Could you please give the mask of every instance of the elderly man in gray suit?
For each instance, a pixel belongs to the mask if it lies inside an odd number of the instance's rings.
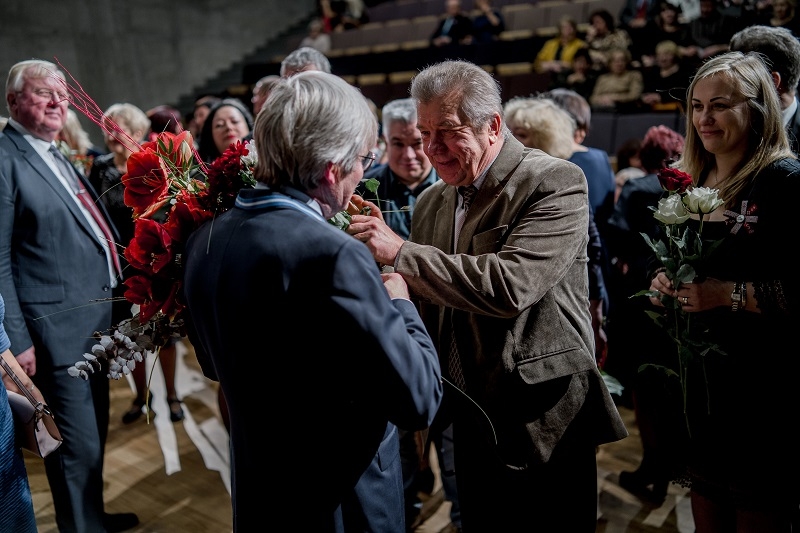
[[[443,373],[450,376],[442,406],[453,419],[456,475],[464,531],[565,531],[590,533],[596,530],[596,445],[624,438],[628,433],[596,366],[589,303],[586,245],[589,209],[585,176],[577,166],[521,145],[504,124],[501,95],[496,81],[480,67],[465,61],[445,61],[421,71],[411,83],[411,97],[416,101],[423,148],[441,179],[422,193],[416,202],[409,241],[396,236],[383,222],[375,204],[370,205],[377,216],[354,215],[348,232],[367,244],[377,262],[393,267],[406,281],[437,344]]]
[[[97,196],[88,182],[58,151],[53,141],[65,123],[69,101],[64,75],[53,63],[39,60],[20,61],[10,69],[6,86],[6,100],[10,118],[0,137],[0,292],[7,303],[4,324],[18,362],[37,385],[53,410],[64,441],[62,446],[44,460],[60,532],[92,533],[122,531],[134,527],[139,521],[134,513],[104,514],[103,487],[103,455],[109,415],[108,380],[104,374],[95,374],[89,382],[71,377],[66,370],[94,344],[93,334],[111,327],[111,302],[106,302],[120,275],[116,246],[116,232],[105,213],[97,209]]]

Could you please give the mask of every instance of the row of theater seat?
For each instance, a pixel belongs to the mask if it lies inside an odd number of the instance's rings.
[[[398,16],[384,20],[374,20],[371,15],[370,21],[358,28],[331,34],[332,46],[329,56],[356,55],[372,52],[377,53],[396,50],[412,50],[429,46],[429,39],[439,22],[443,5],[436,0],[440,12],[436,14],[420,14],[412,17]],[[537,3],[512,3],[499,7],[505,21],[505,31],[500,35],[500,39],[511,40],[529,38],[535,35],[547,37],[555,35],[558,30],[558,23],[561,17],[570,16],[579,23],[579,27],[583,32],[588,26],[589,15],[595,10],[601,8],[608,9],[616,18],[622,6],[624,0],[545,0]],[[412,0],[401,5],[417,5],[433,3],[433,0]],[[399,3],[400,0],[382,4],[372,9]],[[471,16],[477,16],[478,12],[472,11]],[[425,10],[417,9],[418,14]],[[398,5],[399,12],[403,12]]]

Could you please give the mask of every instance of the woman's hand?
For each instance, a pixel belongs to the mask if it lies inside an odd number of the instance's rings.
[[[730,305],[731,283],[712,278],[707,278],[701,282],[683,283],[678,290],[674,290],[672,283],[664,273],[660,271],[651,283],[650,290],[657,291],[661,295],[673,297],[677,300],[683,311],[688,312],[694,312],[705,311],[717,307]],[[652,305],[663,306],[658,295],[650,298]]]

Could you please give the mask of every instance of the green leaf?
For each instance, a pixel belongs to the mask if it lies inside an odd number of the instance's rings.
[[[370,178],[366,180],[364,180],[364,182],[365,188],[369,191],[375,194],[380,184],[379,180],[378,180],[374,178]]]

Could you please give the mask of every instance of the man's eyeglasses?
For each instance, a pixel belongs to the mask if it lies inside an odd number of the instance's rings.
[[[51,89],[40,88],[36,89],[31,89],[29,92],[39,98],[46,100],[51,101],[55,98],[57,102],[65,101],[69,101],[69,96],[66,92],[62,91],[55,91]],[[19,91],[20,93],[25,91]]]
[[[371,151],[367,155],[363,156],[359,156],[362,160],[362,166],[364,171],[367,171],[371,167],[373,163],[377,158],[377,154]]]

